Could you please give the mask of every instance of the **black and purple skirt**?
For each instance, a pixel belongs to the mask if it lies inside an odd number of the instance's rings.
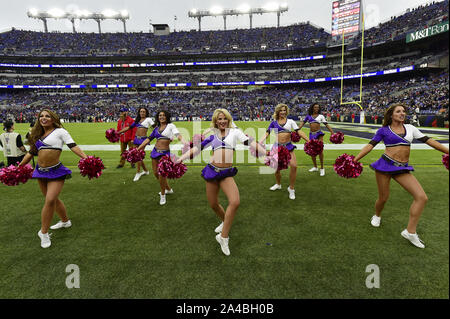
[[[389,157],[385,154],[383,154],[382,157],[375,162],[369,165],[370,167],[376,171],[393,175],[407,173],[414,171],[414,168],[407,163],[409,162],[403,163],[404,162],[399,162]]]
[[[234,176],[237,174],[238,170],[236,167],[222,168],[217,167],[211,164],[207,164],[204,168],[201,173],[202,177],[207,181],[219,181],[225,178]]]
[[[159,150],[154,147],[151,153],[150,157],[153,159],[158,159],[163,156],[165,155],[169,155],[170,157],[170,150]]]
[[[60,163],[50,167],[40,167],[37,163],[34,172],[33,170],[32,178],[41,179],[67,179],[71,178],[71,175],[72,171]]]
[[[309,134],[309,138],[310,140],[315,139],[316,139],[316,140],[320,138],[320,136],[324,136],[325,135],[320,129],[319,131],[311,132]]]
[[[141,145],[145,140],[148,137],[144,136],[142,137],[140,136],[135,136],[134,141],[133,139],[133,144],[137,146]]]
[[[276,147],[283,146],[287,148],[289,152],[290,152],[294,151],[297,147],[293,144],[290,142],[286,143],[274,143],[272,149]]]

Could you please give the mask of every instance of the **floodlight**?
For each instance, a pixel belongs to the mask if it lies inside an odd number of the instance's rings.
[[[107,9],[102,12],[102,13],[105,17],[110,18],[116,15],[117,15],[117,11],[116,13],[115,11],[110,9]]]
[[[195,14],[199,11],[198,10],[194,8],[195,9],[191,9],[190,12],[191,14]]]
[[[32,16],[36,16],[40,13],[39,12],[36,8],[31,8],[28,10],[28,14]]]
[[[287,3],[283,3],[280,5],[280,9],[287,9],[288,8],[288,4]]]
[[[64,16],[65,15],[65,11],[62,10],[58,8],[54,8],[50,10],[49,9],[48,14],[55,18],[59,18]]]
[[[129,14],[127,10],[121,10],[120,13],[120,15],[124,18],[129,16]]]
[[[249,13],[251,9],[251,7],[247,4],[243,4],[236,9],[241,13]]]

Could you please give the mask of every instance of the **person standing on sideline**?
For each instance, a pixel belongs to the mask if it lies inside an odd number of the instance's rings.
[[[0,145],[3,149],[4,155],[7,160],[7,166],[14,165],[21,162],[24,157],[26,153],[26,150],[23,144],[21,136],[19,133],[14,132],[14,122],[8,120],[3,123],[5,133],[0,134]]]
[[[117,132],[121,134],[131,129],[137,129],[133,143],[135,147],[139,147],[142,143],[147,137],[147,131],[150,126],[154,125],[154,121],[149,116],[149,112],[145,107],[140,107],[138,110],[137,116],[134,123]],[[142,175],[149,175],[149,171],[145,165],[144,160],[137,162],[137,172],[133,180],[135,182],[139,180]],[[140,171],[142,165],[143,171],[144,172],[140,173]]]
[[[120,142],[121,154],[127,150],[133,147],[133,141],[136,132],[136,128],[131,129],[125,132],[120,135]],[[117,127],[117,131],[120,131],[127,127],[131,126],[134,122],[133,118],[131,118],[128,114],[129,109],[123,106],[120,110],[120,118]],[[119,164],[116,168],[123,168],[125,164],[125,159],[121,156]],[[130,165],[134,168],[134,164]]]

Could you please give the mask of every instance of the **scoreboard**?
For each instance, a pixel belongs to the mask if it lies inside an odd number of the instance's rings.
[[[360,28],[360,24],[362,11],[361,5],[361,0],[338,0],[332,2],[332,36],[335,37],[342,35],[343,31],[347,35],[353,35],[359,32]]]

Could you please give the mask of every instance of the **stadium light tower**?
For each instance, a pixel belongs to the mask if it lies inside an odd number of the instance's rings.
[[[123,22],[124,33],[126,33],[126,22],[129,18],[129,13],[125,9],[119,12],[109,9],[105,10],[101,13],[92,13],[86,10],[80,10],[76,11],[66,12],[60,9],[55,8],[50,10],[46,12],[37,10],[39,9],[31,8],[33,9],[29,9],[27,13],[28,17],[37,19],[42,20],[44,24],[44,28],[45,32],[48,32],[47,19],[67,19],[72,22],[73,32],[76,33],[75,24],[75,19],[84,20],[95,20],[98,24],[99,33],[101,33],[101,21],[103,20],[110,19],[119,20]]]
[[[199,27],[199,31],[201,31],[201,21],[203,17],[213,16],[214,17],[219,16],[223,16],[224,22],[224,30],[226,30],[226,17],[229,16],[249,15],[250,25],[250,30],[252,27],[252,19],[254,14],[277,13],[277,27],[281,26],[280,25],[280,18],[281,14],[288,11],[288,5],[284,3],[280,4],[273,2],[268,4],[261,8],[251,8],[248,4],[244,4],[240,5],[237,9],[223,9],[219,7],[213,7],[209,10],[205,10],[193,9],[188,12],[188,17],[194,18],[198,19]]]

